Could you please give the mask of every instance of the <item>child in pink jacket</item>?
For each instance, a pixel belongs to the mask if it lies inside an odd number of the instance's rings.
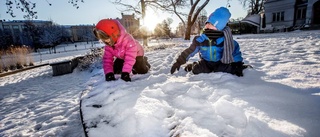
[[[128,33],[126,31],[119,21],[111,19],[103,19],[98,22],[93,31],[94,35],[101,41],[105,43],[103,59],[103,67],[106,81],[110,81],[115,80],[114,74],[121,74],[121,79],[127,82],[131,80],[130,75],[131,71],[134,74],[144,74],[148,72],[150,68],[150,65],[147,60],[147,57],[144,56],[144,50],[142,46]]]

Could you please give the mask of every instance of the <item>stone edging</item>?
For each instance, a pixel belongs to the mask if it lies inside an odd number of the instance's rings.
[[[44,63],[46,64],[42,64],[34,66],[24,68],[12,71],[3,73],[0,73],[0,77],[4,77],[12,74],[16,74],[16,73],[28,70],[40,67],[45,66],[50,64],[48,63]]]

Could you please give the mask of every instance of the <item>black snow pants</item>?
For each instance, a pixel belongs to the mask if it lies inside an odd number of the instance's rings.
[[[133,67],[132,72],[134,74],[146,74],[149,70],[151,67],[151,66],[148,62],[148,58],[144,56],[137,56],[136,59],[136,61]],[[114,71],[114,73],[117,74],[121,74],[124,62],[124,60],[122,59],[116,58],[114,62],[114,67],[113,65]]]
[[[225,64],[220,61],[217,62],[207,61],[203,59],[201,59],[201,60],[197,62],[193,62],[192,72],[195,74],[204,73],[219,72],[223,72],[230,73],[232,74],[234,70],[233,71],[232,65],[228,64]]]

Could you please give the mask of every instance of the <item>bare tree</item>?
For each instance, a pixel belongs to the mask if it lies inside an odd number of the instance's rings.
[[[13,39],[11,35],[10,36],[10,32],[6,31],[4,31],[0,29],[0,50],[6,49],[13,43]]]
[[[6,3],[7,9],[6,13],[11,15],[12,17],[16,17],[16,15],[14,13],[14,7],[19,10],[21,10],[21,12],[25,12],[24,18],[27,19],[36,19],[38,18],[37,13],[36,9],[35,11],[36,6],[36,2],[33,2],[29,0],[6,0]],[[84,0],[68,0],[68,3],[72,4],[72,5],[78,9],[79,7],[78,2],[80,2],[84,3]],[[46,1],[50,7],[51,6],[53,5],[46,0]]]
[[[145,23],[146,9],[146,5],[151,1],[145,0],[139,0],[139,2],[135,5],[129,4],[125,2],[124,2],[121,0],[115,0],[113,3],[117,5],[121,5],[119,6],[125,7],[125,9],[120,11],[126,12],[124,11],[132,11],[137,14],[140,15],[141,15],[143,25]],[[147,41],[147,37],[146,28],[141,28],[143,41],[143,46],[147,47],[148,45]]]
[[[248,14],[251,15],[258,14],[262,12],[264,8],[264,2],[267,0],[240,0],[240,1],[243,5],[243,6],[247,11],[248,9]]]
[[[92,41],[96,40],[95,39],[95,37],[93,33],[92,34],[92,29],[94,29],[90,26],[86,26],[88,27],[84,27],[80,30],[78,30],[77,35],[81,36],[82,38],[83,36],[84,41],[85,39],[88,45],[89,43],[90,40],[92,46],[93,46]]]
[[[46,48],[50,48],[49,49],[53,48],[55,54],[56,52],[55,45],[56,47],[59,43],[60,45],[62,35],[64,30],[62,27],[52,23],[49,23],[44,26],[40,26],[42,27],[42,34],[39,39],[40,43]],[[51,51],[50,52],[51,54]]]
[[[123,6],[127,8],[123,11],[133,11],[138,14],[142,14],[142,20],[144,20],[146,7],[149,7],[156,10],[159,9],[163,11],[175,14],[181,21],[185,27],[185,35],[184,39],[188,40],[190,39],[191,29],[192,26],[196,21],[201,10],[208,4],[210,0],[155,0],[140,0],[139,3],[141,3],[136,5],[136,6],[124,3],[120,0],[117,0],[113,3]],[[187,13],[186,14],[184,10],[189,7],[189,12]]]
[[[158,23],[155,28],[154,31],[154,36],[158,38],[160,37],[161,38],[171,38],[171,31],[170,24],[172,23],[172,19],[170,18],[167,19],[162,21],[162,23]]]
[[[211,0],[205,0],[201,5],[200,2],[202,0],[194,0],[196,1],[190,0],[190,1],[189,5],[186,1],[182,0],[178,0],[174,1],[175,0],[171,0],[172,4],[172,6],[170,6],[171,10],[170,9],[166,9],[178,16],[181,21],[185,27],[186,29],[184,37],[185,40],[190,40],[191,30],[191,29],[193,25],[196,21],[198,18],[199,13],[200,13],[209,2]],[[178,7],[190,7],[190,9],[187,15],[187,22],[185,22],[183,18],[181,16],[185,15],[183,13],[179,11]],[[183,4],[178,3],[176,1],[184,1],[183,2]]]
[[[41,28],[36,26],[31,20],[26,20],[22,33],[23,33],[26,39],[26,40],[23,41],[25,42],[21,44],[28,45],[33,45],[35,49],[39,48],[38,45],[39,47],[38,43],[40,43],[39,40],[41,29]]]

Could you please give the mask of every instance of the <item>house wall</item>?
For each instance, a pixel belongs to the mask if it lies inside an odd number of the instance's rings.
[[[320,4],[320,0],[269,0],[264,3],[265,9],[266,25],[275,29],[282,29],[291,27],[295,27],[301,28],[312,25],[319,25],[318,20],[316,19],[320,17],[320,6],[319,6],[315,6],[315,2]],[[284,20],[276,21],[273,18],[274,14],[279,12],[283,12],[284,14]],[[301,13],[301,9],[306,9],[302,12]]]
[[[293,26],[294,20],[294,9],[295,1],[293,0],[268,0],[265,4],[265,11],[266,23],[267,25],[271,25],[276,29],[280,29],[287,28]],[[280,21],[274,21],[273,18],[273,14],[276,14],[280,12],[284,12],[284,20]]]
[[[314,13],[313,9],[316,2],[320,3],[320,0],[308,0],[307,10],[306,21],[306,22],[310,24],[315,23],[312,21],[316,18],[319,18],[319,15],[320,13],[318,13],[320,11],[320,7],[317,7],[318,11],[317,9],[317,13],[315,13]]]

